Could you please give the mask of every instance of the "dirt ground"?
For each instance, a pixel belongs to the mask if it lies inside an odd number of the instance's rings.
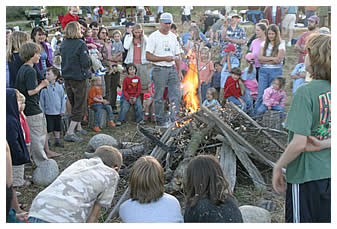
[[[284,196],[277,195],[272,189],[271,182],[272,168],[261,166],[260,168],[267,184],[267,189],[264,191],[256,190],[248,174],[240,163],[238,165],[237,184],[234,191],[234,196],[238,199],[239,205],[258,205],[259,201],[264,200],[271,200],[276,206],[276,210],[272,211],[272,222],[276,222],[279,223],[284,222]],[[63,155],[55,159],[59,166],[60,172],[61,172],[75,161],[85,158],[83,154],[87,149],[87,144],[91,137],[97,134],[84,125],[84,128],[89,132],[87,136],[84,136],[84,141],[79,143],[72,143],[64,142],[64,148],[50,148]],[[120,127],[103,129],[102,133],[110,135],[117,139],[118,141],[131,142],[136,142],[141,139],[141,135],[137,133],[135,123],[126,123]],[[288,96],[286,106],[288,108],[291,101],[291,91],[292,83],[289,77],[290,73],[297,63],[297,55],[293,47],[287,48],[286,55],[286,63],[283,69],[283,75],[287,80],[286,89]],[[29,211],[30,206],[34,198],[44,187],[33,184],[26,188],[17,188],[17,190],[23,194],[18,197],[19,203],[23,204],[24,210]],[[125,179],[126,174],[120,173],[121,178],[112,205],[113,207],[123,193],[127,185],[127,181]],[[102,213],[102,217],[99,219],[102,223],[109,213],[109,209]],[[249,31],[247,38],[251,37],[253,30],[253,25],[249,25],[251,26],[245,30]],[[294,36],[295,37],[302,33],[306,29],[296,29]],[[184,206],[183,195],[181,194],[177,196],[181,203],[182,207]],[[32,174],[32,169],[27,167],[26,174]],[[110,222],[120,222],[120,219],[115,219]],[[243,47],[243,54],[247,49],[246,45]],[[181,30],[181,25],[179,25],[178,31]],[[243,61],[243,68],[245,65],[245,61]],[[148,124],[145,126],[150,126],[154,124]]]

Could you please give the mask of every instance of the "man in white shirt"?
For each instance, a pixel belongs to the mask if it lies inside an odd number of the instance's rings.
[[[187,22],[191,21],[191,11],[193,10],[193,6],[183,6],[181,7],[182,11],[182,25],[186,20]]]
[[[180,81],[182,78],[182,74],[180,68],[180,59],[179,55],[181,51],[179,44],[175,35],[170,31],[170,27],[173,22],[172,14],[168,13],[163,13],[160,18],[160,29],[152,33],[149,37],[146,49],[146,60],[153,62],[152,79],[154,83],[155,91],[154,99],[156,120],[158,126],[167,126],[168,124],[166,118],[164,115],[164,103],[163,96],[165,87],[168,87],[168,97],[170,105],[170,117],[171,121],[175,121],[177,113],[180,107],[181,94],[180,91]],[[174,67],[176,63],[177,69]]]

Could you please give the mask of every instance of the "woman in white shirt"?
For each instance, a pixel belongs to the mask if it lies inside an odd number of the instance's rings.
[[[266,40],[261,43],[261,48],[259,52],[258,59],[261,64],[259,72],[258,93],[257,99],[255,105],[255,111],[262,103],[263,94],[265,89],[269,87],[274,79],[279,76],[282,76],[283,61],[285,54],[285,41],[281,40],[279,28],[275,24],[271,24],[266,31]]]

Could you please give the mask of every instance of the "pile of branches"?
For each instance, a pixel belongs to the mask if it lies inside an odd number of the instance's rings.
[[[227,178],[232,192],[236,184],[237,164],[238,159],[251,178],[255,187],[262,189],[266,189],[266,183],[255,163],[257,161],[268,167],[274,167],[275,163],[286,147],[287,133],[280,128],[273,128],[276,126],[264,126],[268,122],[273,124],[280,122],[280,115],[270,111],[260,118],[254,120],[241,110],[235,105],[229,102],[222,108],[212,111],[210,107],[201,106],[197,112],[190,114],[186,112],[180,114],[181,118],[177,122],[173,123],[166,129],[155,129],[145,128],[139,125],[137,128],[147,141],[147,148],[154,146],[150,155],[156,158],[163,166],[165,170],[165,174],[166,192],[171,193],[181,192],[183,187],[183,182],[184,172],[188,164],[196,155],[205,154],[212,154],[219,158],[220,163]],[[109,222],[112,218],[117,216],[120,204],[124,202],[128,197],[128,189],[126,189],[113,209],[105,222]],[[137,157],[141,156],[141,152],[137,151]],[[270,117],[275,117],[271,121]]]

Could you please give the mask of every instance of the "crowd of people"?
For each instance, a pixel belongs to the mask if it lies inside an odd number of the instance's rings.
[[[330,191],[331,88],[331,38],[327,29],[319,29],[320,19],[314,14],[309,14],[307,30],[297,40],[295,48],[300,58],[289,78],[293,80],[292,103],[287,114],[285,107],[287,95],[284,88],[286,79],[283,75],[286,47],[292,46],[294,23],[293,14],[297,12],[297,7],[266,7],[266,19],[261,19],[255,26],[255,33],[248,42],[244,28],[240,26],[241,16],[223,11],[219,18],[203,34],[196,21],[191,20],[192,7],[182,7],[182,21],[185,33],[179,34],[171,13],[160,12],[159,29],[147,36],[141,25],[130,21],[126,22],[124,35],[120,30],[109,31],[98,18],[89,24],[78,17],[79,6],[70,6],[62,22],[63,34],[57,31],[49,44],[47,32],[40,26],[33,28],[30,35],[23,31],[12,32],[7,38],[6,86],[7,194],[7,215],[17,213],[17,220],[24,218],[31,222],[97,222],[101,207],[110,207],[119,179],[118,173],[123,161],[121,153],[116,148],[104,146],[97,149],[93,158],[79,160],[67,168],[44,190],[36,196],[29,212],[29,218],[22,216],[14,187],[31,185],[24,173],[24,164],[33,163],[37,166],[43,161],[60,155],[48,149],[52,142],[49,138],[53,134],[55,147],[63,147],[61,134],[62,119],[67,118],[69,122],[63,140],[70,142],[84,141],[81,136],[89,134],[82,126],[82,121],[88,119],[90,111],[94,112],[92,131],[101,132],[102,112],[106,112],[108,127],[113,128],[123,125],[130,107],[134,107],[137,124],[143,125],[152,119],[159,128],[166,128],[177,119],[184,93],[181,83],[184,77],[198,61],[200,103],[215,111],[227,102],[232,102],[253,118],[261,117],[268,110],[277,110],[284,127],[289,130],[289,144],[274,168],[273,185],[277,192],[286,192],[286,222],[330,222],[331,195]],[[164,175],[162,166],[154,157],[145,156],[138,159],[133,166],[129,176],[130,199],[120,205],[120,216],[123,222],[243,222],[242,216],[217,159],[212,156],[198,156],[190,162],[185,175],[186,209],[183,217],[179,202],[175,197],[164,192]],[[117,108],[117,97],[118,87],[121,91],[119,112]],[[221,49],[218,58],[211,55],[212,49]],[[287,168],[286,178],[287,188],[282,173],[282,168]],[[243,54],[243,47],[248,44],[248,52]],[[248,66],[242,69],[244,59]],[[288,34],[288,42],[282,40]]]

